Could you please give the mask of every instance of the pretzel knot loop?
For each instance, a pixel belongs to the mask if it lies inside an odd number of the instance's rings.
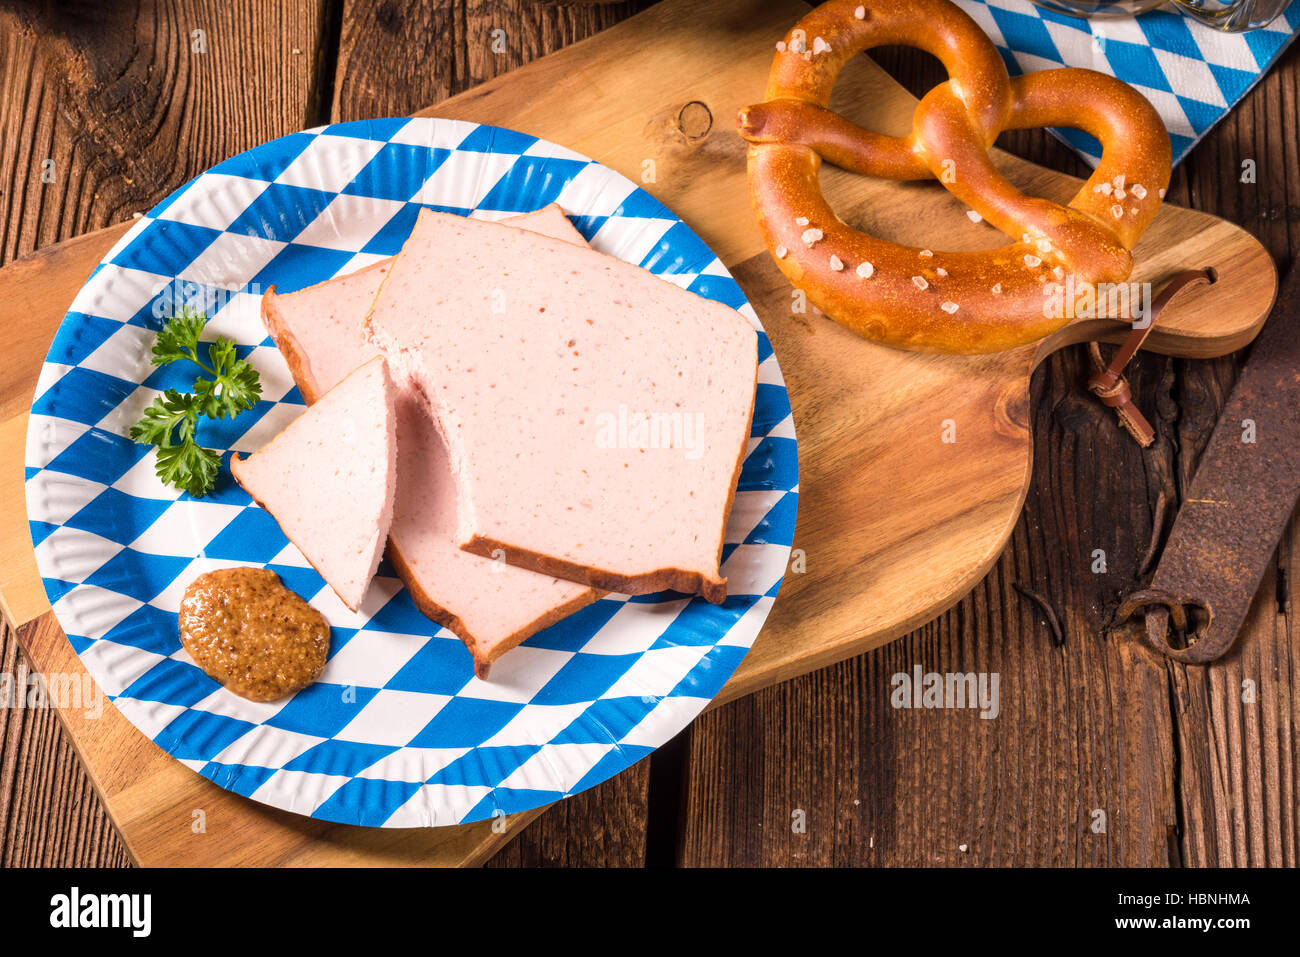
[[[1084,69],[1057,69],[1011,78],[992,43],[971,18],[948,0],[829,0],[806,15],[778,45],[764,101],[740,111],[739,132],[747,141],[750,191],[764,239],[784,274],[828,315],[867,338],[920,352],[989,353],[1036,341],[1068,322],[1068,311],[1047,305],[1057,282],[1072,274],[1075,286],[1126,281],[1133,267],[1130,251],[1156,214],[1170,177],[1171,151],[1167,133],[1156,110],[1134,89],[1107,75]],[[936,179],[983,220],[1013,239],[1010,244],[994,250],[945,252],[897,245],[856,230],[837,218],[821,194],[818,177],[822,160],[859,174],[898,180]],[[911,134],[898,138],[866,130],[827,108],[839,70],[856,54],[880,45],[911,45],[935,55],[946,67],[949,79],[928,92],[916,107]],[[1067,205],[1024,195],[999,172],[988,152],[1001,131],[1046,126],[1079,128],[1093,135],[1104,147],[1100,165]]]

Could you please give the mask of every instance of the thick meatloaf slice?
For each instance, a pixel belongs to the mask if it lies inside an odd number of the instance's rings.
[[[383,357],[375,357],[352,372],[258,451],[245,458],[232,457],[231,470],[238,483],[277,520],[282,530],[351,610],[358,610],[379,562],[393,516],[397,473],[396,392]]]
[[[738,311],[685,290],[636,266],[596,251],[487,222],[423,210],[372,306],[366,331],[385,351],[396,370],[415,379],[446,440],[458,488],[457,539],[462,548],[484,556],[496,553],[512,564],[604,589],[640,594],[669,588],[722,602],[727,591],[719,567],[724,531],[748,438],[757,378],[757,333]]]
[[[380,350],[360,333],[360,325],[393,261],[389,257],[357,271],[291,293],[279,294],[273,285],[263,297],[261,309],[264,323],[286,360],[296,385],[308,404],[366,360],[380,354]],[[585,240],[556,203],[503,221],[508,224],[585,246]]]
[[[421,612],[448,628],[465,642],[479,677],[487,677],[491,663],[531,635],[596,599],[598,591],[462,551],[455,542],[456,488],[443,443],[422,401],[399,380],[397,403],[400,446],[394,519],[389,531],[389,557]],[[309,404],[364,358],[380,351],[362,335],[362,321],[392,261],[386,260],[361,271],[279,297],[269,291],[262,302],[265,323],[288,362],[295,382]],[[585,243],[556,204],[503,222],[574,243]]]

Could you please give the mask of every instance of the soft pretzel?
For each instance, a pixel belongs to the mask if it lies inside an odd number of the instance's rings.
[[[1087,69],[1054,69],[1011,79],[993,44],[971,18],[948,0],[830,0],[807,14],[778,45],[764,102],[740,111],[740,134],[749,142],[748,165],[752,200],[764,239],[784,274],[825,313],[865,337],[910,350],[955,353],[993,352],[1037,340],[1069,321],[1045,306],[1047,285],[1073,273],[1075,284],[1125,281],[1132,268],[1131,250],[1156,213],[1171,175],[1171,143],[1158,113],[1140,94],[1119,80]],[[900,180],[937,179],[972,211],[1013,239],[1009,246],[981,252],[947,252],[897,245],[855,230],[837,218],[821,194],[817,176],[823,159],[855,173]],[[911,135],[900,139],[865,130],[827,108],[840,69],[858,53],[880,45],[906,45],[930,52],[946,66],[949,79],[928,92],[916,107]],[[1104,147],[1100,165],[1067,206],[1022,194],[996,170],[987,152],[1001,131],[1045,126],[1075,127],[1094,135]]]

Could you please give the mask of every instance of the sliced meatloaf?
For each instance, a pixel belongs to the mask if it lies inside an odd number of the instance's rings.
[[[741,313],[601,252],[491,223],[425,210],[395,260],[371,309],[366,330],[403,374],[413,378],[440,427],[458,483],[456,542],[469,551],[599,588],[637,594],[672,588],[722,602],[727,588],[719,567],[724,531],[749,433],[757,376],[757,334]]]
[[[276,519],[282,530],[351,610],[358,610],[378,565],[389,530],[394,509],[397,469],[397,437],[396,392],[383,357],[370,359],[321,396],[318,401],[258,451],[245,458],[233,457],[230,470],[241,486]]]
[[[595,600],[599,593],[585,586],[536,573],[460,550],[455,540],[456,486],[441,438],[421,399],[399,379],[397,402],[400,442],[394,519],[389,531],[389,557],[421,612],[454,632],[468,647],[478,676],[487,677],[492,662],[534,633]],[[289,365],[295,382],[309,404],[360,361],[381,353],[363,334],[362,322],[392,261],[386,260],[361,271],[282,296],[269,291],[263,299],[263,319]],[[557,204],[505,221],[513,227],[532,230],[570,243],[585,243]]]

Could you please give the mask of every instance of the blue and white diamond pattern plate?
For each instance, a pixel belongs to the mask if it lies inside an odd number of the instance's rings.
[[[224,788],[289,811],[337,822],[390,827],[450,825],[538,807],[597,784],[640,759],[681,730],[713,697],[743,658],[772,606],[787,566],[799,494],[796,443],[787,392],[773,351],[741,289],[704,243],[667,208],[619,174],[553,143],[500,128],[439,119],[385,119],[328,126],[282,138],[233,157],[194,179],[139,220],[100,264],[72,304],[44,363],[32,409],[26,448],[26,493],[31,532],[48,597],[82,663],[125,716],[167,752]],[[259,292],[273,284],[291,291],[396,254],[421,206],[494,220],[553,203],[558,202],[593,246],[740,311],[758,328],[760,364],[753,426],[722,553],[730,597],[720,606],[674,594],[607,597],[529,639],[495,665],[490,681],[477,680],[461,642],[419,613],[389,566],[382,565],[360,613],[349,613],[278,527],[228,476],[230,454],[253,452],[303,410],[302,400],[259,318]],[[177,613],[182,590],[199,572],[236,565],[266,566],[326,615],[332,628],[331,658],[319,682],[288,700],[260,705],[235,697],[198,669],[178,642]],[[204,338],[231,336],[262,376],[263,401],[234,420],[201,425],[201,444],[223,450],[223,471],[216,492],[201,501],[163,486],[154,475],[152,452],[126,438],[130,426],[161,389],[191,387],[194,369],[149,364],[153,333],[181,302],[198,303],[213,317]]]

